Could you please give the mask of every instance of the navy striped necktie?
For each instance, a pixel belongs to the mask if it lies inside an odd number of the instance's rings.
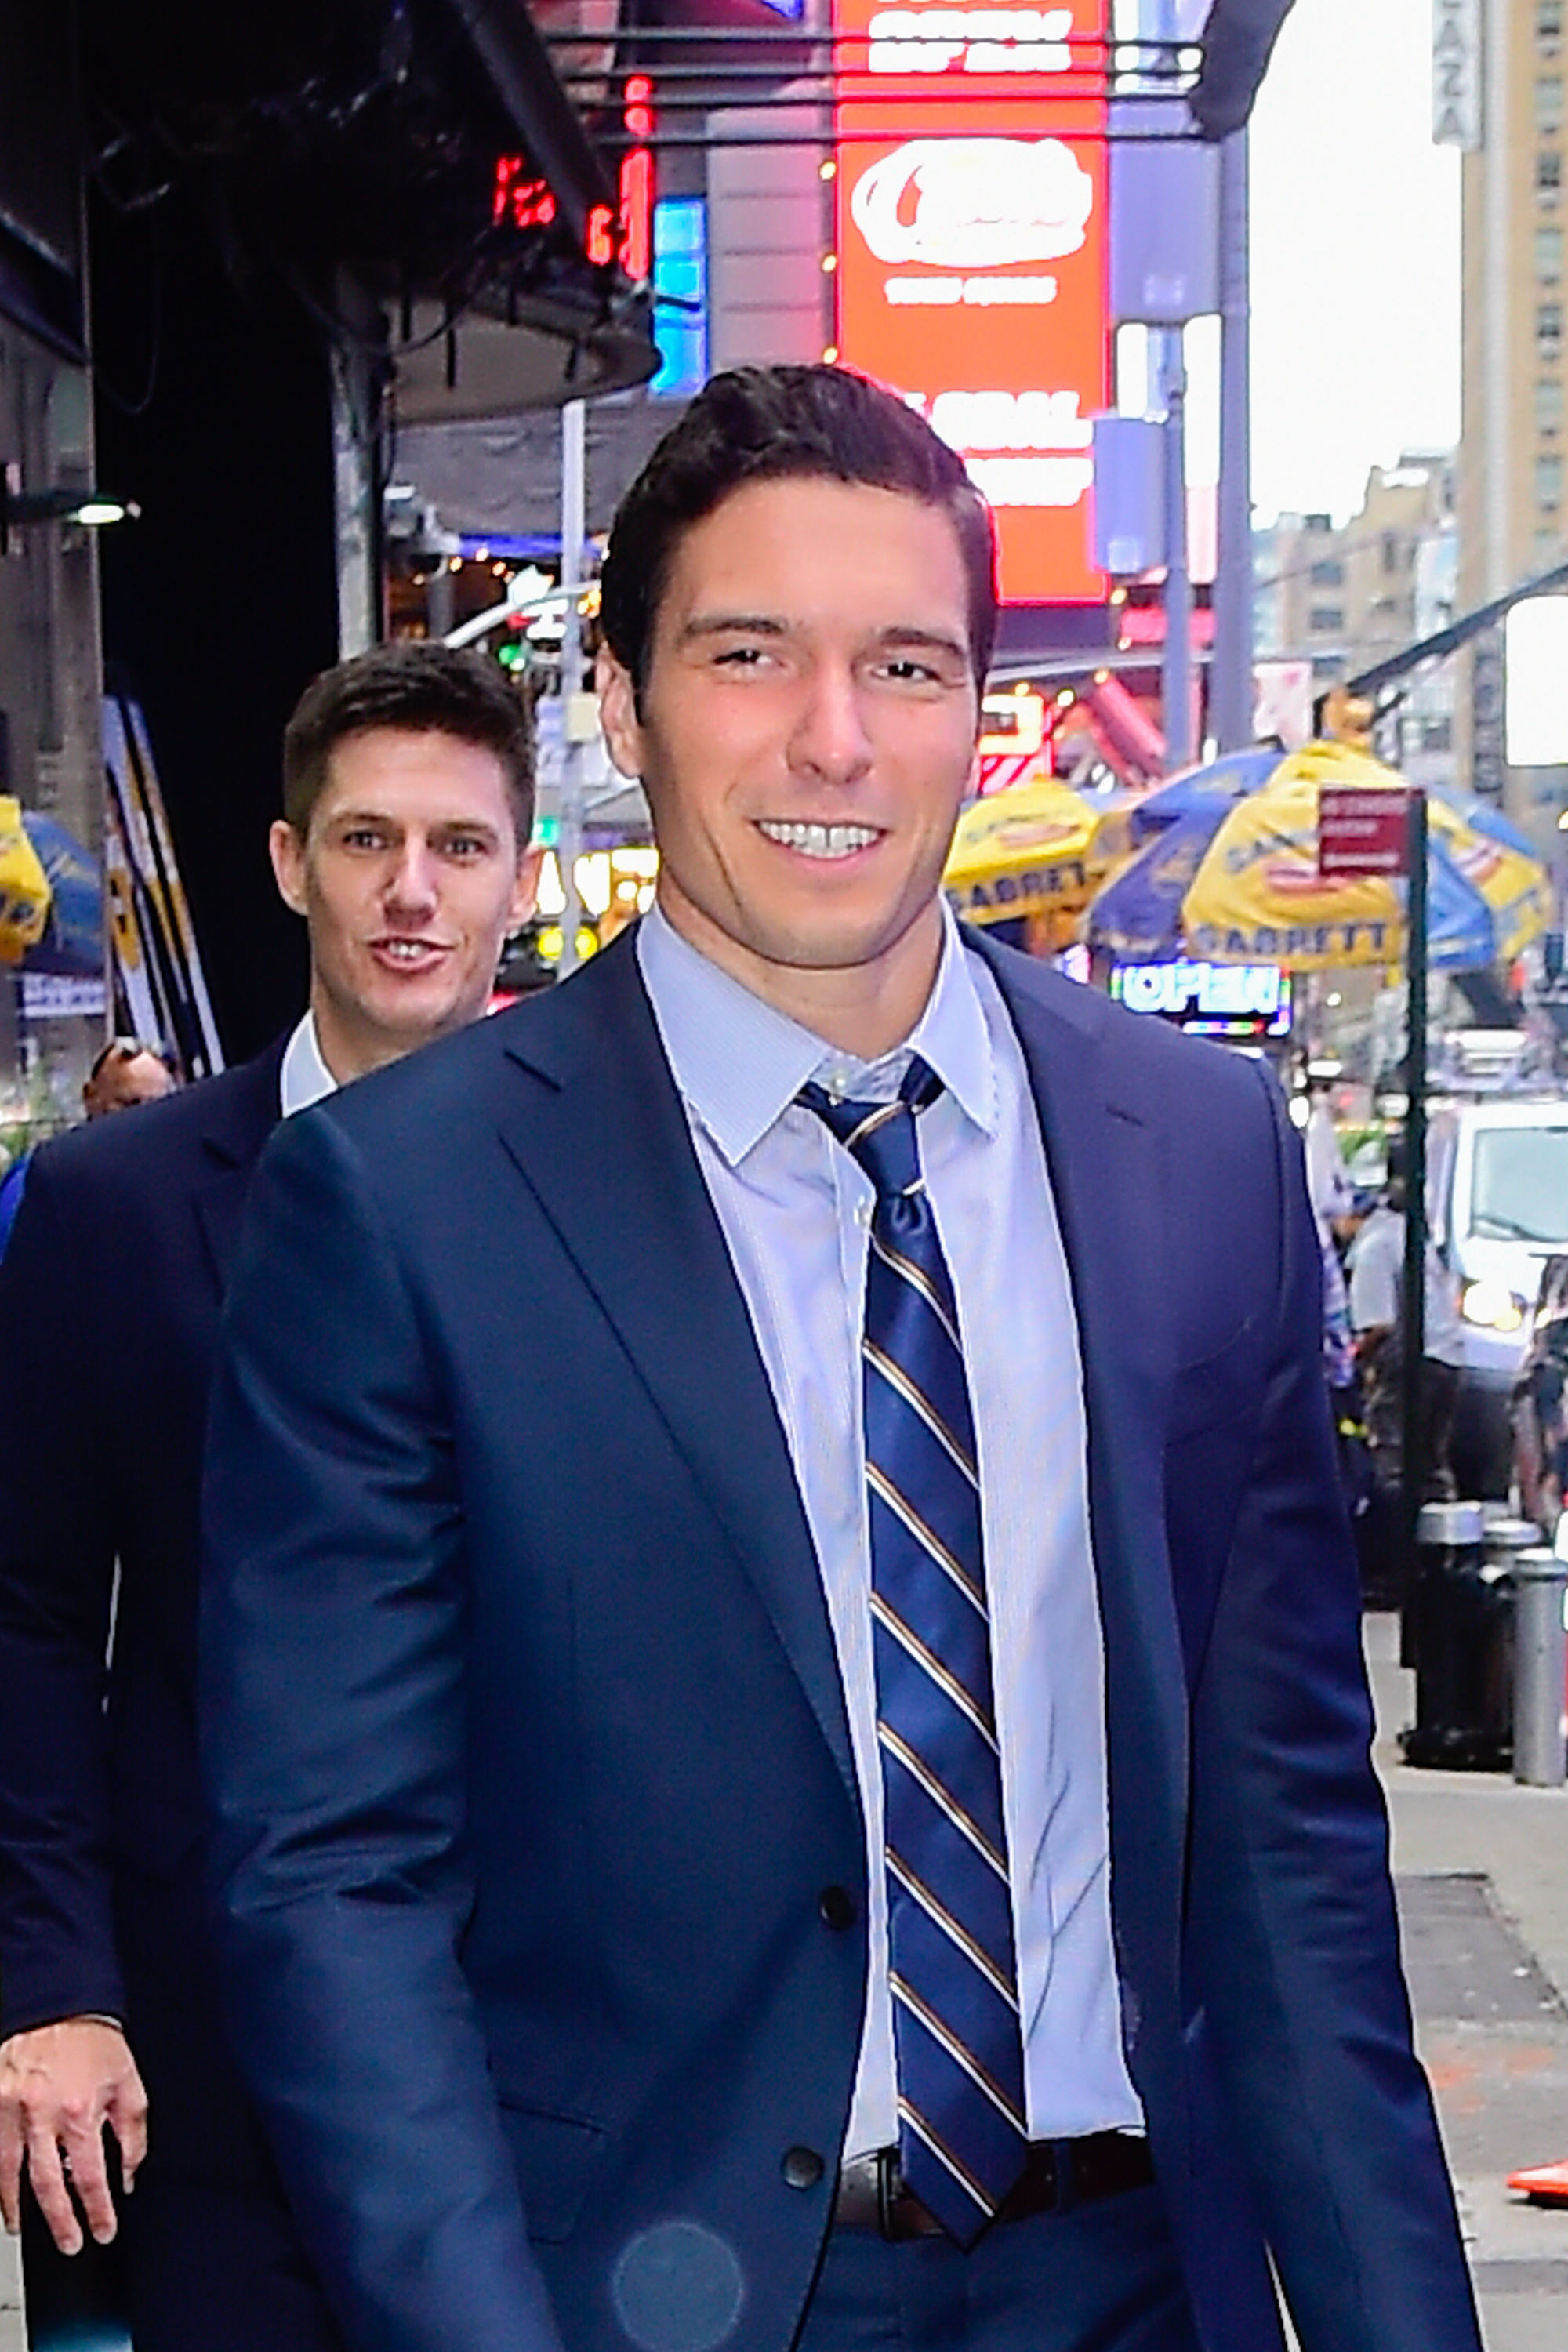
[[[916,1118],[942,1091],[942,1081],[915,1055],[892,1103],[837,1102],[814,1083],[801,1094],[875,1185],[862,1345],[865,1434],[879,1742],[883,1774],[890,1974],[898,2077],[900,2168],[907,2185],[962,2247],[973,2244],[1018,2178],[1026,2158],[1023,2054],[984,1562],[976,1443],[952,1281],[921,1174]]]

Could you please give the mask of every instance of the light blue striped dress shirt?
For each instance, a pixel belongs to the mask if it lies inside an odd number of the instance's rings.
[[[1081,1368],[1068,1276],[1023,1055],[993,975],[963,944],[950,918],[933,994],[907,1046],[868,1066],[829,1046],[731,980],[680,937],[656,907],[638,927],[639,964],[789,1444],[836,1638],[871,1856],[868,2005],[846,2154],[893,2145],[898,2138],[864,1479],[859,1348],[872,1189],[868,1177],[795,1096],[808,1079],[860,1100],[891,1097],[911,1050],[922,1055],[946,1089],[920,1121],[926,1185],[955,1285],[978,1439],[997,1712],[1026,2047],[1029,2133],[1037,2140],[1142,2125],[1124,2063],[1110,1928],[1103,1649],[1090,1549]]]

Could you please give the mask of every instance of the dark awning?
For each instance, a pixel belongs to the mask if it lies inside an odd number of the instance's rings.
[[[335,289],[342,270],[379,300],[392,323],[390,358],[398,370],[416,341],[437,349],[436,394],[461,376],[465,335],[516,341],[517,369],[495,375],[502,405],[617,388],[644,381],[658,366],[647,293],[629,281],[614,251],[616,184],[562,89],[521,0],[269,0],[266,9],[215,8],[209,0],[84,0],[84,64],[94,121],[103,127],[100,175],[112,201],[147,202],[172,175],[196,175],[208,191],[216,231],[241,268],[276,268],[327,324],[353,338]],[[497,199],[520,186],[537,190],[527,204]]]

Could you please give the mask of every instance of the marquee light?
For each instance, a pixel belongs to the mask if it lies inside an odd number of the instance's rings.
[[[1105,215],[1107,0],[1046,7],[987,5],[885,7],[874,0],[833,0],[841,72],[836,98],[837,351],[842,362],[897,388],[960,454],[997,514],[1003,593],[1007,602],[1101,601],[1110,584],[1089,563],[1086,506],[1093,480],[1089,417],[1109,403]]]

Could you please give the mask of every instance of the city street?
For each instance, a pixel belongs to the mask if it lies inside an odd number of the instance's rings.
[[[1380,1729],[1378,1758],[1392,1807],[1394,1866],[1422,2051],[1436,2088],[1483,2313],[1487,2352],[1561,2352],[1568,2328],[1568,2207],[1537,2209],[1510,2197],[1505,2177],[1518,2167],[1568,2158],[1568,1791],[1522,1790],[1500,1776],[1412,1771],[1399,1759],[1394,1738],[1411,1714],[1411,1677],[1396,1665],[1397,1627],[1392,1615],[1367,1619],[1367,1644]],[[14,2248],[8,2240],[0,2259],[0,2352],[23,2352]]]

